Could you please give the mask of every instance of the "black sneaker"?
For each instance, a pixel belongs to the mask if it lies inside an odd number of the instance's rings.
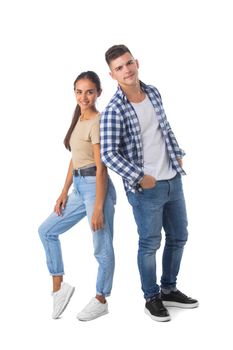
[[[161,298],[164,305],[164,306],[171,307],[188,308],[186,309],[198,307],[199,304],[198,301],[187,296],[178,290],[176,291],[172,291],[168,294],[161,292]]]
[[[163,321],[168,321],[170,320],[170,316],[167,310],[164,306],[160,297],[160,295],[151,298],[151,300],[147,301],[145,305],[145,313],[150,316],[153,320],[158,321],[165,322]]]

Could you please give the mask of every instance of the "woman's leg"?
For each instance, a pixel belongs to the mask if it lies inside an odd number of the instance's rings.
[[[99,264],[96,285],[96,292],[97,296],[108,296],[110,295],[112,287],[113,277],[115,264],[113,244],[113,222],[115,209],[114,206],[116,201],[116,197],[115,190],[111,181],[109,181],[108,188],[105,199],[104,210],[104,227],[97,231],[93,232],[93,237],[94,255]],[[88,180],[87,177],[83,180],[87,182],[89,189],[86,192],[84,200],[86,208],[87,215],[90,226],[95,202],[95,192],[92,188],[96,186],[88,182],[92,180]],[[105,300],[101,297],[100,300]]]
[[[50,273],[53,277],[59,276],[58,280],[55,277],[55,287],[56,289],[62,275],[64,275],[64,270],[61,247],[60,244],[59,235],[67,231],[78,222],[86,215],[86,211],[82,201],[80,201],[79,195],[75,189],[69,196],[64,211],[63,209],[62,215],[59,216],[54,212],[40,225],[39,230],[39,234],[45,250],[47,266]]]
[[[63,283],[63,275],[59,276],[52,276],[53,280],[53,291],[54,293],[58,291],[59,289],[60,291],[61,286],[62,281]]]
[[[93,237],[94,255],[99,264],[96,285],[96,295],[84,309],[77,316],[79,320],[90,320],[108,313],[108,306],[105,297],[109,296],[111,292],[113,279],[115,260],[114,261],[113,238],[113,229],[114,207],[116,199],[115,190],[111,181],[109,181],[107,194],[106,195],[104,209],[104,227],[98,231],[92,232]],[[79,188],[83,197],[90,226],[95,203],[96,193],[96,188],[95,177],[84,177],[79,179]]]
[[[53,212],[41,225],[39,228],[39,234],[45,250],[48,269],[53,278],[53,309],[52,318],[57,319],[63,312],[67,306],[74,292],[74,288],[67,283],[63,283],[63,279],[64,269],[61,248],[59,239],[59,235],[65,232],[83,218],[86,214],[85,208],[80,196],[75,189],[69,196],[65,208],[60,216]]]

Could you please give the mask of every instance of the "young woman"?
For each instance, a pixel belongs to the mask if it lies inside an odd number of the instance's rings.
[[[112,286],[114,267],[113,232],[114,205],[116,200],[116,193],[113,185],[107,173],[107,169],[100,160],[100,146],[99,129],[100,115],[95,104],[102,91],[99,76],[94,72],[88,71],[80,74],[74,82],[74,88],[77,104],[71,124],[64,141],[65,147],[72,152],[72,157],[63,189],[57,201],[53,212],[42,224],[39,228],[39,234],[45,250],[48,269],[52,276],[53,284],[53,311],[52,316],[55,320],[62,314],[69,302],[75,288],[63,281],[64,270],[59,235],[65,232],[87,215],[92,232],[94,249],[94,253],[99,265],[96,286],[96,294],[87,305],[77,316],[78,320],[88,321],[108,313],[108,305],[106,299],[110,294]],[[74,188],[72,194],[67,195],[72,182]]]

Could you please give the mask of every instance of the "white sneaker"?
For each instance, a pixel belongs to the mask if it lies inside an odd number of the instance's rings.
[[[66,283],[62,282],[60,290],[59,290],[56,292],[52,293],[53,297],[53,310],[52,317],[53,319],[57,319],[63,312],[67,306],[74,292],[75,288]]]
[[[79,314],[78,312],[77,318],[81,321],[89,321],[97,318],[108,313],[108,305],[107,300],[104,304],[99,301],[94,297],[91,300],[86,306]]]

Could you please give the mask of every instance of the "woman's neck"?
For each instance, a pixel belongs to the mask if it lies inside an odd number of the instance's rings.
[[[81,110],[80,120],[87,120],[95,118],[99,113],[96,109],[92,110],[86,110],[82,112]]]

